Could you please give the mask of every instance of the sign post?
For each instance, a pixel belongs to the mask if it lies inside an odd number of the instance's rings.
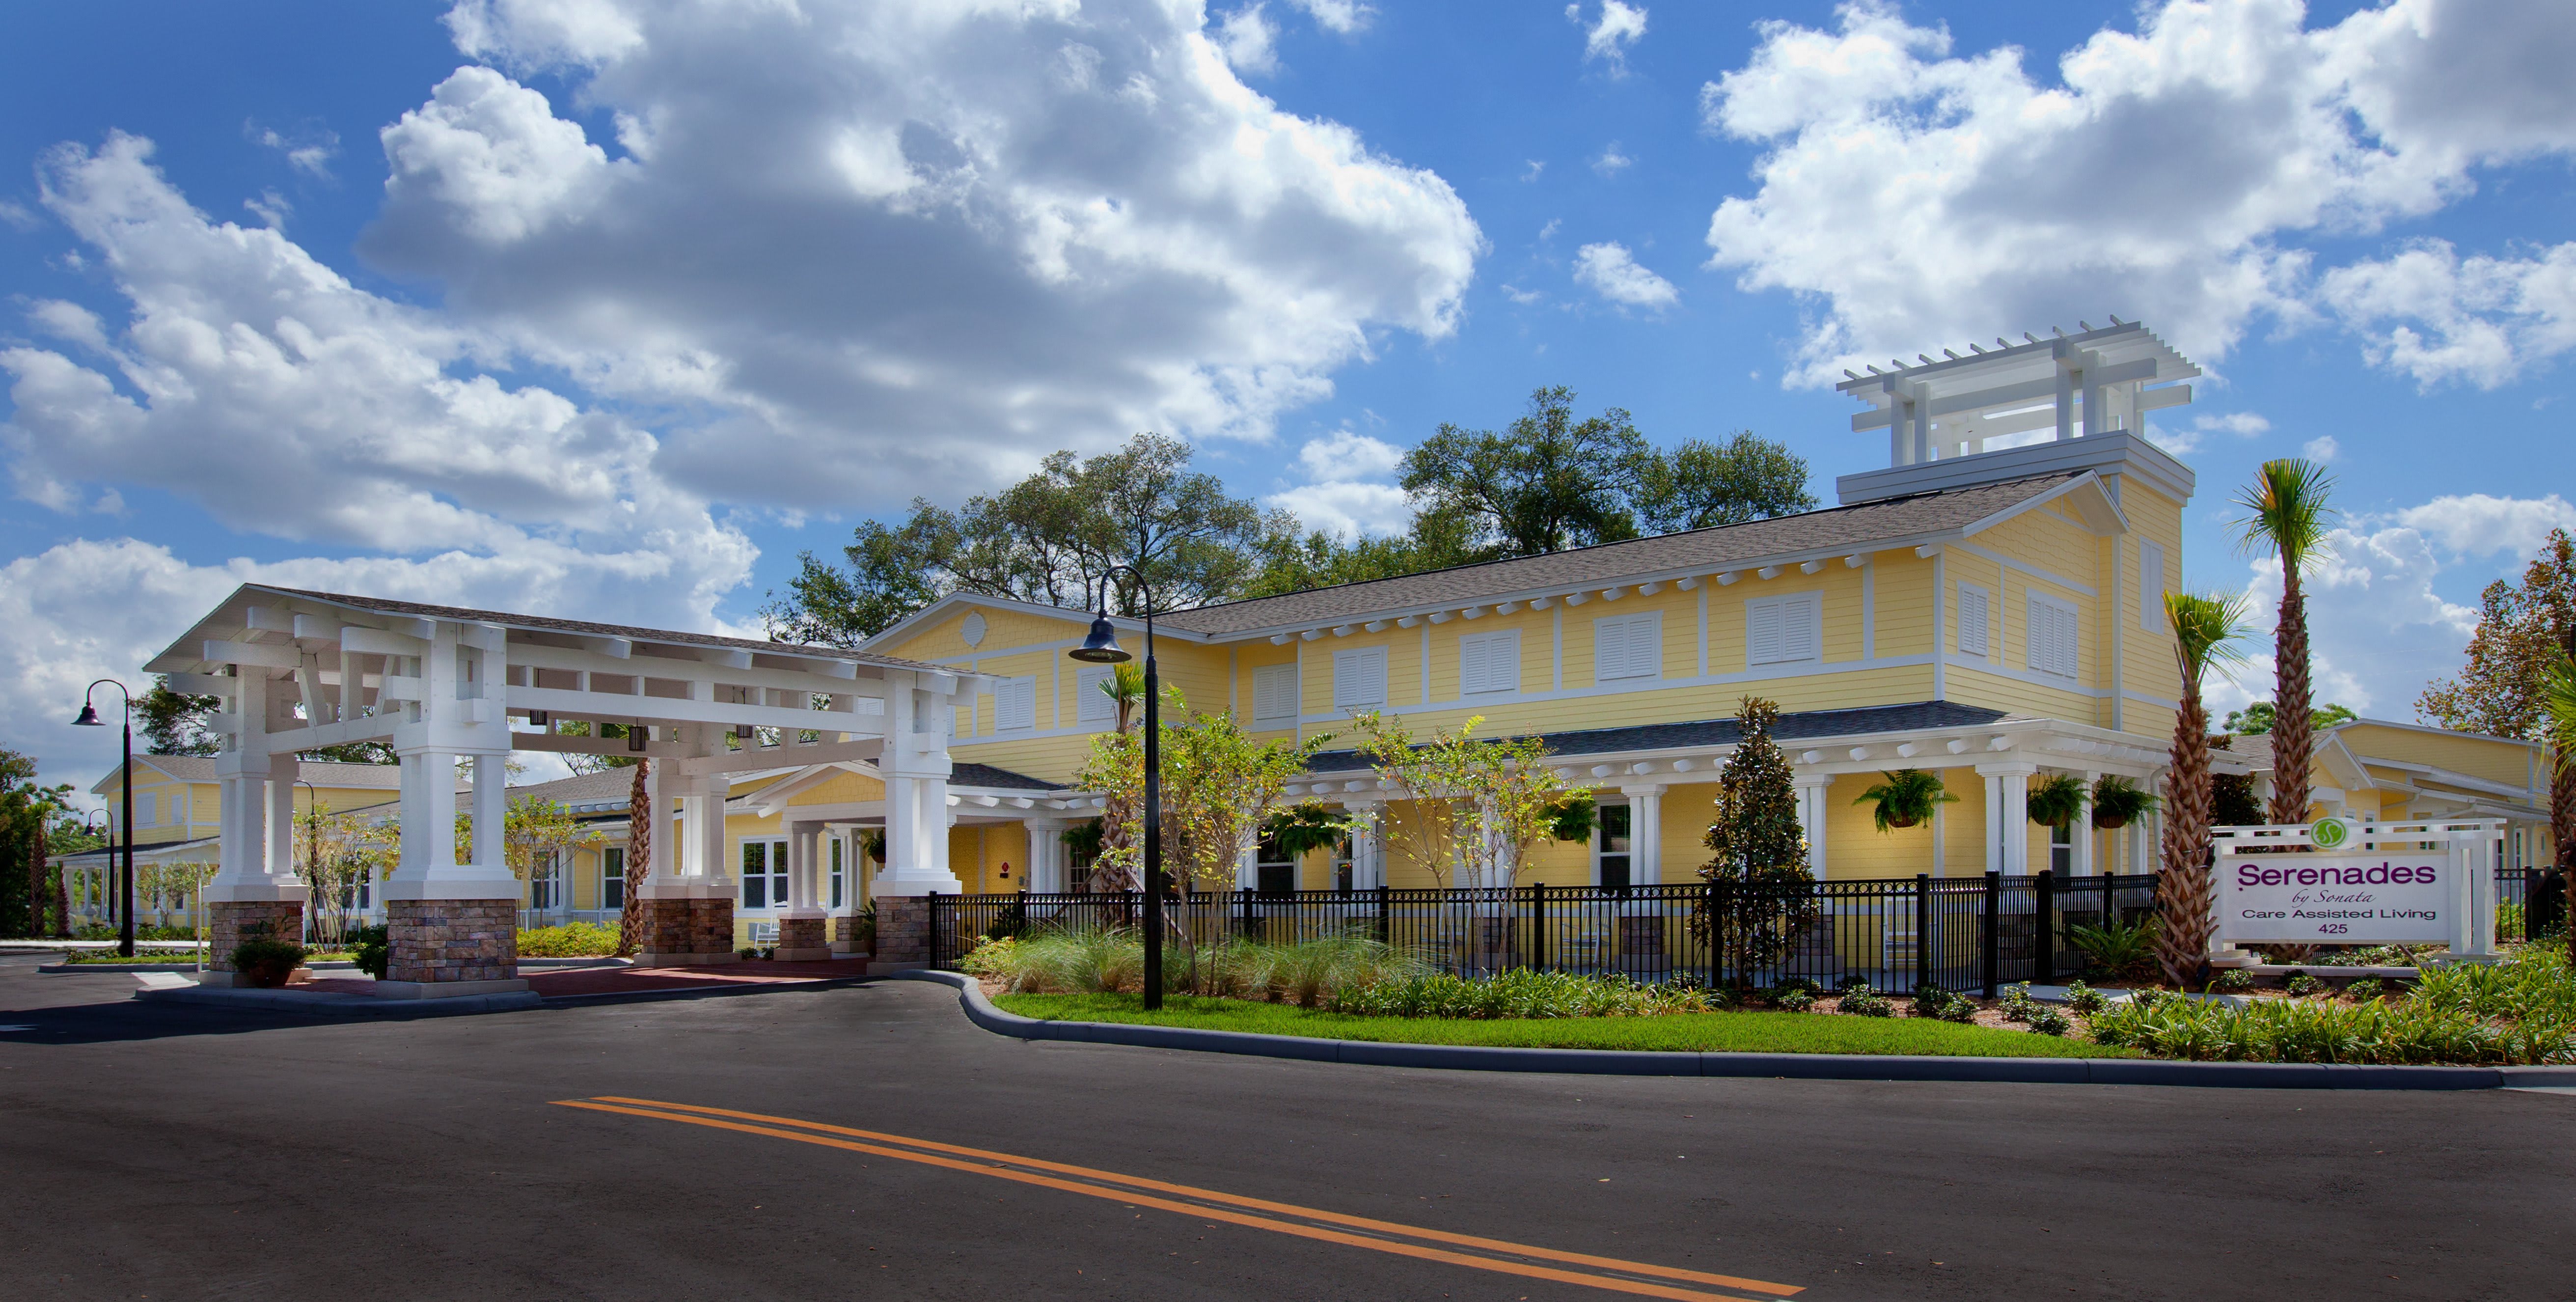
[[[2216,937],[2227,944],[2445,944],[2456,958],[2477,959],[2495,955],[2495,873],[2502,852],[2504,820],[2476,819],[2375,822],[2328,817],[2309,825],[2214,828]]]

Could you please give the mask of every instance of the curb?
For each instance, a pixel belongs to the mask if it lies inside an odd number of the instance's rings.
[[[545,1001],[533,991],[458,997],[454,999],[386,1001],[367,996],[338,994],[296,994],[284,991],[239,989],[140,990],[132,997],[146,1003],[201,1005],[284,1013],[317,1018],[364,1019],[402,1019],[464,1015],[535,1009]]]
[[[2576,1086],[2576,1067],[2461,1067],[1870,1055],[1816,1055],[1715,1052],[1644,1052],[1382,1043],[1142,1025],[1030,1019],[1000,1009],[966,975],[942,970],[895,973],[891,979],[934,982],[956,988],[965,1016],[979,1028],[1011,1038],[1160,1048],[1321,1062],[1440,1069],[1569,1074],[1992,1083],[2101,1084],[2241,1088],[2450,1091],[2542,1086]]]

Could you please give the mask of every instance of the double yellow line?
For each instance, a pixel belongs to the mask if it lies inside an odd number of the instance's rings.
[[[1657,1298],[1746,1302],[1744,1292],[1778,1299],[1803,1291],[1795,1286],[1585,1254],[1401,1224],[1004,1153],[772,1115],[619,1096],[597,1096],[589,1099],[556,1101],[561,1106],[675,1122],[794,1141],[906,1161],[1332,1243],[1490,1271]],[[1740,1291],[1716,1293],[1659,1282],[1668,1280]]]

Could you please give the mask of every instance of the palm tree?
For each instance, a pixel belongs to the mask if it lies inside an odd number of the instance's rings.
[[[650,770],[650,757],[641,757],[631,767],[629,806],[630,829],[624,864],[624,879],[621,891],[620,933],[617,954],[631,957],[643,947],[646,916],[639,892],[648,873],[653,850],[651,828],[652,803],[647,786]]]
[[[2302,582],[2302,570],[2327,555],[2327,533],[2337,513],[2326,501],[2334,481],[2321,464],[2301,459],[2276,459],[2262,464],[2253,483],[2234,500],[2249,513],[2236,522],[2241,551],[2274,553],[2282,563],[2283,583],[2275,630],[2275,721],[2271,731],[2275,783],[2267,814],[2273,824],[2294,824],[2307,822],[2314,737],[2308,630]]]
[[[1103,848],[1093,867],[1089,890],[1102,893],[1141,889],[1140,879],[1125,866],[1133,856],[1111,853],[1128,847],[1131,826],[1140,815],[1130,806],[1130,797],[1113,793],[1102,812]],[[1132,660],[1115,665],[1110,676],[1099,683],[1099,690],[1114,702],[1116,732],[1123,736],[1134,728],[1144,700],[1143,668]]]
[[[2247,603],[2241,594],[2166,593],[2164,606],[2175,637],[2182,689],[2167,773],[2162,869],[2157,880],[2157,907],[2163,922],[2158,938],[2158,957],[2168,980],[2179,985],[2191,980],[2205,958],[2212,929],[2213,880],[2209,863],[2211,791],[2208,715],[2202,696],[2202,680],[2210,669],[2243,660],[2236,643],[2246,629]]]

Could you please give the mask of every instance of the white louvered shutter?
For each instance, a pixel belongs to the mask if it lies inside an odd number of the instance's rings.
[[[1110,681],[1114,671],[1113,666],[1093,666],[1080,669],[1077,673],[1078,720],[1083,723],[1112,722],[1116,715],[1115,703],[1102,688]]]
[[[1776,663],[1784,659],[1783,613],[1780,601],[1775,598],[1749,601],[1746,607],[1747,658],[1750,665]]]
[[[1280,720],[1293,719],[1299,711],[1297,669],[1294,664],[1263,667],[1256,670],[1254,678],[1254,716],[1256,720]]]
[[[1335,652],[1335,706],[1341,709],[1362,709],[1382,706],[1385,702],[1386,659],[1384,647],[1373,647]]]
[[[1470,635],[1459,638],[1460,676],[1460,690],[1462,695],[1472,695],[1490,690],[1486,685],[1490,675],[1490,662],[1492,654],[1491,637]]]
[[[1820,599],[1818,594],[1810,593],[1784,599],[1782,603],[1782,660],[1794,662],[1818,660],[1820,656]]]
[[[2154,542],[2142,541],[2140,547],[2140,597],[2139,616],[2141,629],[2160,633],[2165,631],[2165,616],[2163,608],[2165,556],[2164,547]]]
[[[1963,584],[1959,588],[1957,618],[1958,622],[1957,647],[1961,653],[1985,657],[1990,651],[1990,604],[1988,594],[1981,588]]]
[[[1033,729],[1036,723],[1034,702],[1036,682],[1033,676],[1002,680],[995,689],[995,726],[997,731],[1016,731]]]

